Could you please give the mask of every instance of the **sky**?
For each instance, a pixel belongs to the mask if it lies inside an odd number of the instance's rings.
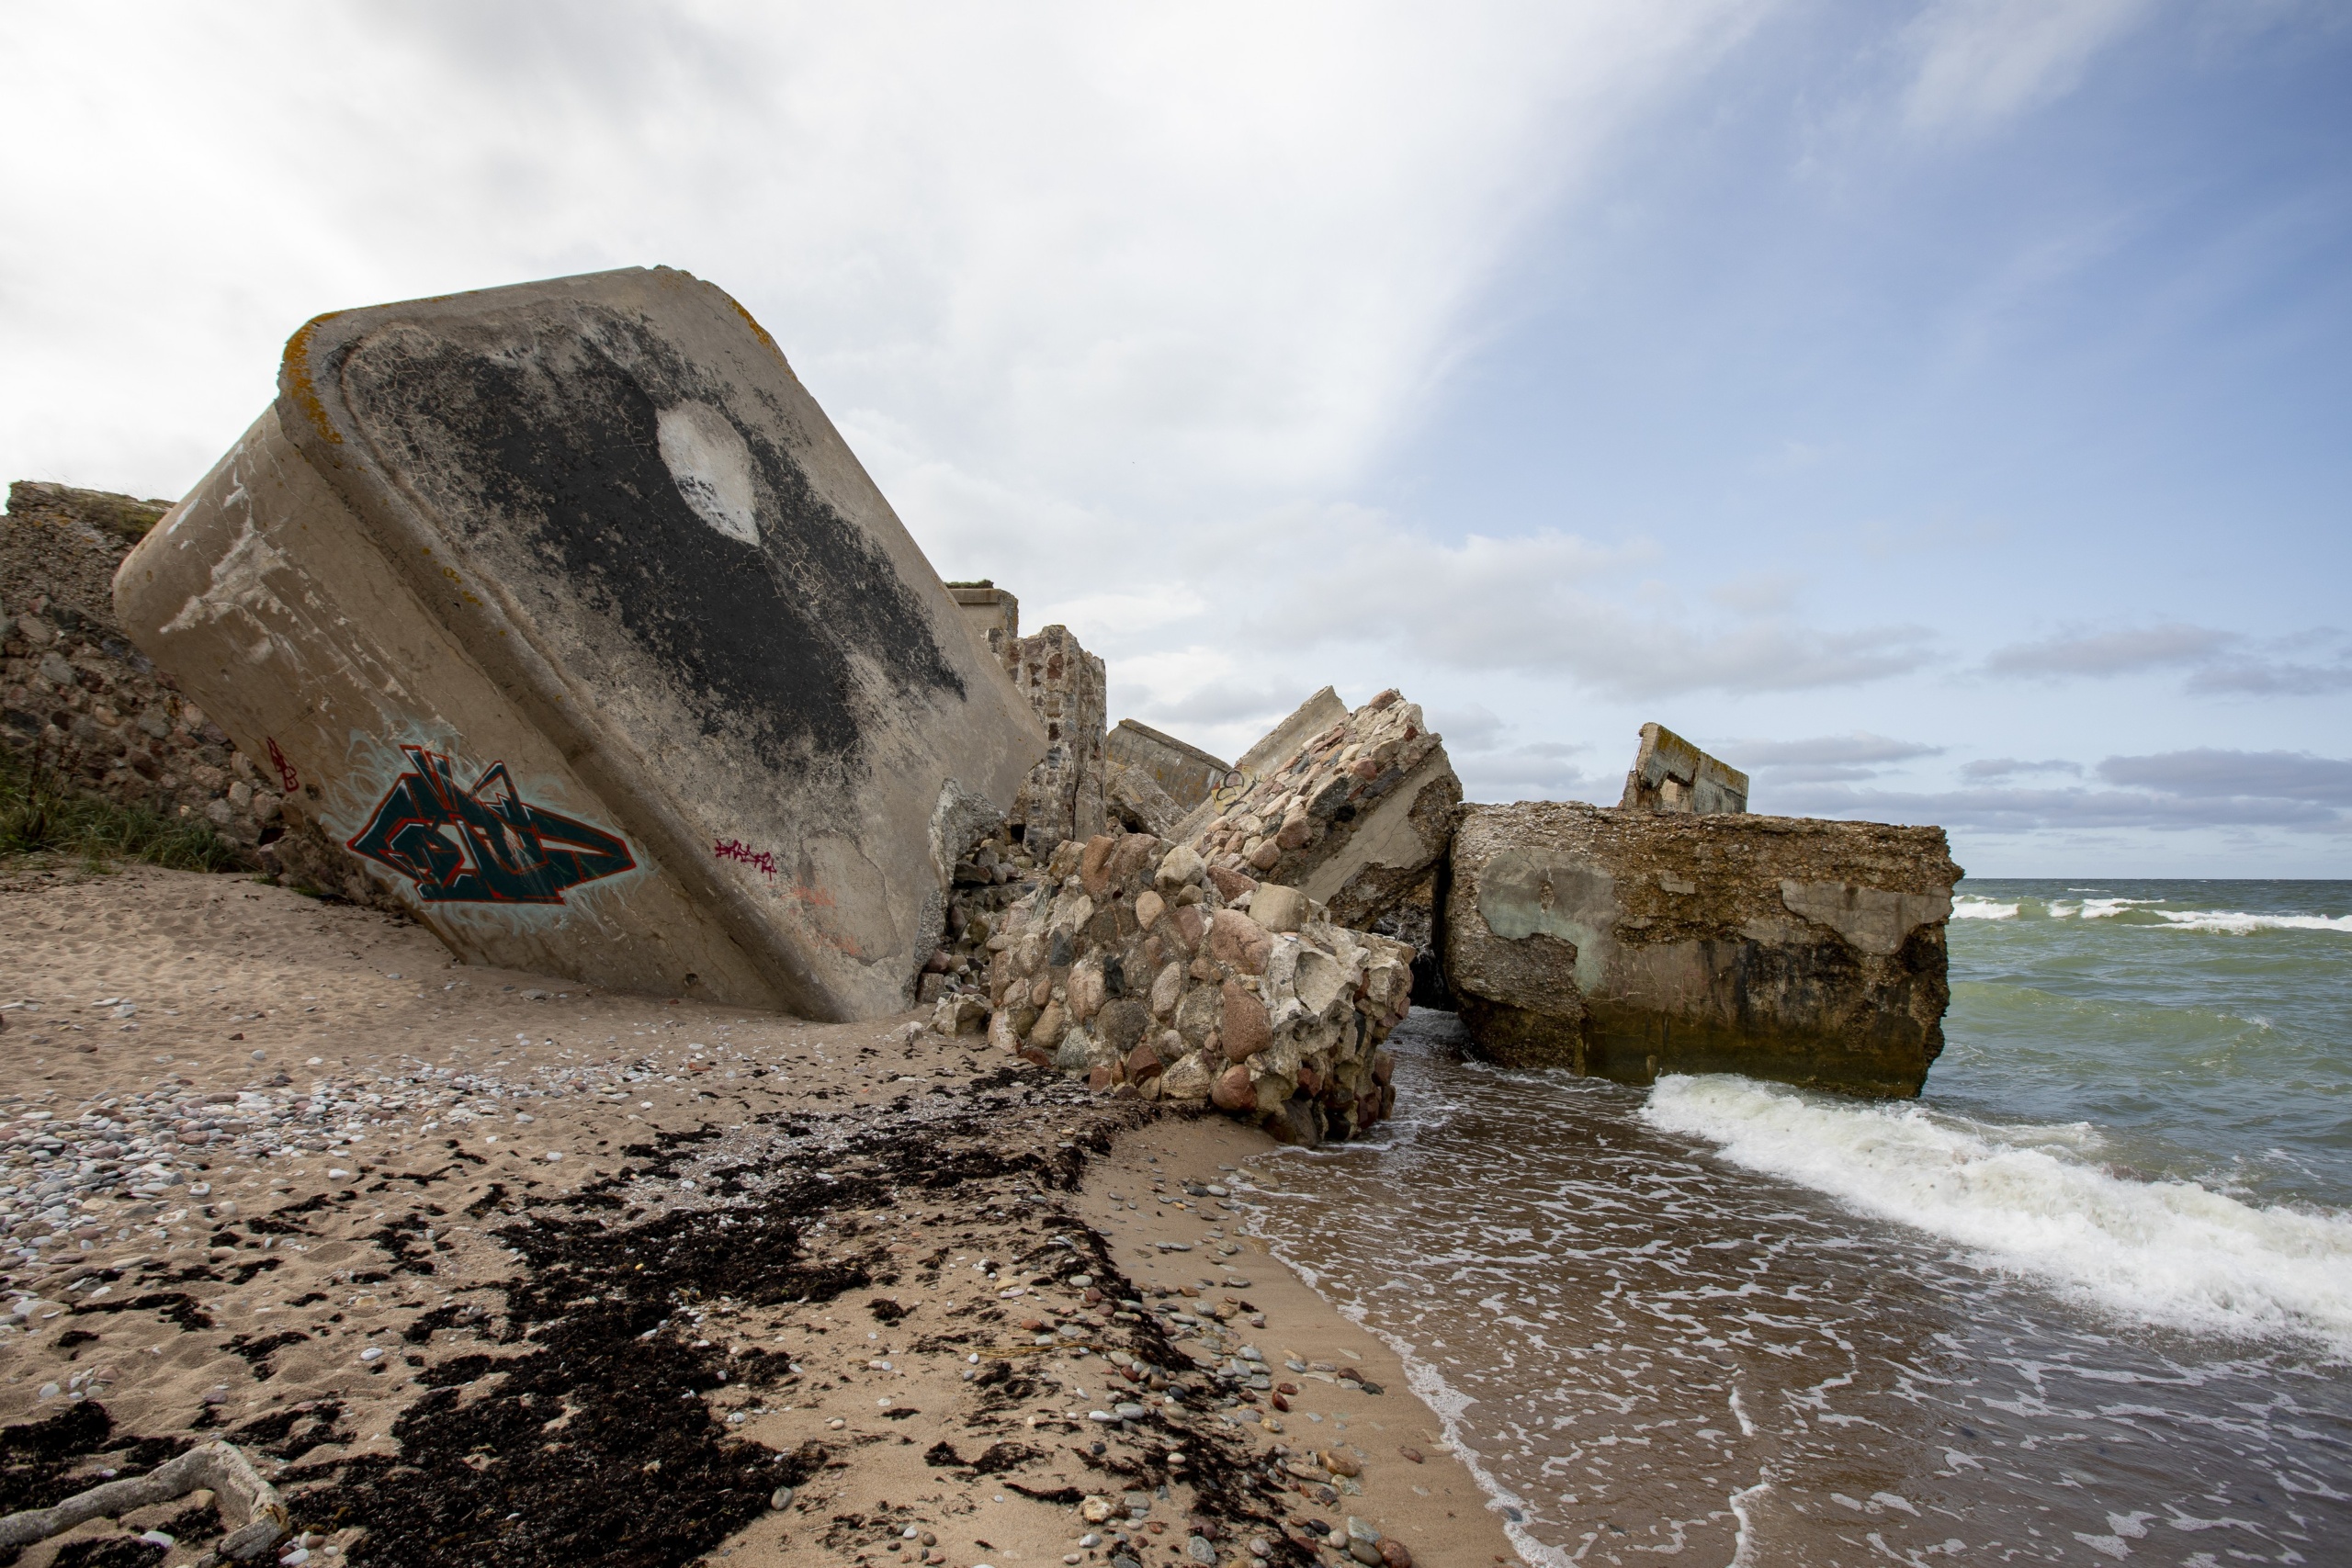
[[[1423,705],[1475,800],[1617,798],[1644,720],[1659,720],[1753,774],[1756,810],[1941,824],[1974,875],[2352,877],[2352,11],[2316,0],[1596,0],[1582,4],[947,7],[566,4],[40,6],[0,0],[0,473],[169,498],[186,492],[268,402],[283,339],[320,310],[624,265],[679,265],[728,288],[771,331],[944,578],[989,577],[1020,595],[1023,630],[1062,622],[1108,661],[1111,708],[1230,756],[1325,682],[1356,704],[1392,684]]]

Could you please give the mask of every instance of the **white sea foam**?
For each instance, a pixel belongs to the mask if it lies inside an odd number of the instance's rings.
[[[1653,1126],[1711,1140],[1731,1162],[1820,1190],[1861,1213],[1897,1221],[1973,1249],[1984,1262],[2031,1274],[2127,1315],[2197,1330],[2313,1337],[2352,1355],[2352,1214],[2254,1206],[2187,1182],[2124,1180],[2082,1160],[2076,1151],[2096,1141],[2086,1127],[1997,1127],[1934,1115],[1921,1107],[1842,1103],[1728,1076],[1661,1077],[1642,1113]]]
[[[2231,911],[2154,911],[2158,918],[2179,929],[2244,934],[2267,930],[2301,930],[2352,932],[2352,916],[2290,915],[2258,914]]]
[[[2019,905],[2016,903],[2003,903],[1973,895],[1961,895],[1955,898],[1951,916],[1952,919],[2000,919],[2016,918],[2019,912]]]

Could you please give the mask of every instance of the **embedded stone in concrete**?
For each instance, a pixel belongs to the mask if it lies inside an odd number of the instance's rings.
[[[903,1009],[937,940],[959,835],[1010,805],[1046,739],[962,623],[963,613],[768,335],[725,293],[682,272],[616,272],[331,314],[307,324],[287,345],[276,403],[122,566],[114,593],[126,632],[254,757],[265,756],[302,806],[462,957],[632,988],[852,1018]]]
[[[1443,929],[1445,975],[1479,1055],[1507,1065],[1552,1066],[1641,1084],[1662,1073],[1719,1071],[1877,1096],[1916,1096],[1942,1045],[1941,1019],[1949,998],[1944,933],[1958,869],[1940,829],[1728,814],[1666,814],[1563,802],[1467,807],[1453,842]]]
[[[1694,814],[1745,813],[1750,786],[1748,775],[1719,761],[1664,727],[1653,722],[1643,725],[1636,760],[1629,772],[1620,807],[1668,813]]]
[[[1209,797],[1211,792],[1232,782],[1232,766],[1187,742],[1130,718],[1121,720],[1107,736],[1107,750],[1112,761],[1144,773],[1183,812],[1189,812]]]

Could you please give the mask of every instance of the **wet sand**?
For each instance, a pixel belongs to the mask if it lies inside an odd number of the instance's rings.
[[[0,882],[0,1101],[11,1314],[0,1332],[6,1508],[39,1506],[209,1435],[237,1441],[286,1495],[315,1563],[752,1563],[1338,1562],[1316,1527],[1361,1517],[1430,1564],[1507,1562],[1508,1538],[1387,1351],[1238,1234],[1244,1195],[1219,1177],[1269,1145],[1222,1119],[1176,1120],[923,1030],[920,1017],[829,1026],[457,965],[423,929],[245,880],[136,869],[96,878],[13,874]],[[215,1527],[186,1503],[88,1525],[24,1555],[37,1568],[76,1540],[130,1561],[191,1562]],[[177,1540],[168,1550],[100,1542],[155,1526]]]

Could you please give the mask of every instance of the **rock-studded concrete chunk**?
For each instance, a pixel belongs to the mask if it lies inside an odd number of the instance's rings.
[[[1389,690],[1321,728],[1307,732],[1284,760],[1268,765],[1199,829],[1192,844],[1209,863],[1233,874],[1297,888],[1341,925],[1394,934],[1417,944],[1430,940],[1427,911],[1463,792],[1438,736],[1430,732],[1419,707]]]
[[[1310,919],[1283,931],[1269,931],[1229,899],[1196,852],[1148,834],[1108,834],[1059,851],[1035,889],[1006,909],[989,940],[989,1039],[1000,1050],[1087,1078],[1098,1089],[1217,1108],[1259,1122],[1282,1140],[1308,1143],[1355,1136],[1393,1110],[1389,1059],[1379,1045],[1410,1007],[1410,952],[1400,943]],[[1245,886],[1235,897],[1252,899],[1264,889]]]
[[[114,587],[125,629],[384,886],[396,893],[461,956],[636,988],[848,1018],[900,1009],[938,939],[950,872],[970,832],[1001,814],[1046,746],[1043,730],[959,620],[962,612],[773,342],[725,293],[682,272],[617,272],[332,314],[307,324],[287,345],[276,402],[198,487],[126,560]]]
[[[1939,829],[1740,815],[1675,815],[1566,803],[1467,807],[1452,849],[1444,933],[1445,975],[1479,1053],[1509,1066],[1551,1066],[1639,1084],[1668,1072],[1721,1071],[1876,1096],[1916,1096],[1942,1045],[1941,1019],[1949,998],[1944,933],[1958,869]]]

